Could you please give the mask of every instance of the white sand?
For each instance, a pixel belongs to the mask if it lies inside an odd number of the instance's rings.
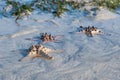
[[[120,25],[119,20],[120,22],[120,16],[106,10],[102,9],[94,19],[92,18],[86,18],[84,17],[79,15],[79,13],[68,14],[64,14],[61,18],[55,18],[50,14],[45,13],[39,14],[35,14],[31,15],[28,19],[22,20],[18,20],[20,26],[16,25],[13,18],[1,18],[0,21],[0,80],[120,80]],[[39,33],[43,32],[47,32],[52,34],[53,35],[64,35],[60,43],[48,43],[44,46],[49,47],[55,49],[62,49],[66,50],[62,53],[56,54],[49,54],[55,58],[56,59],[51,61],[38,58],[40,59],[29,60],[24,62],[20,62],[19,59],[23,58],[25,53],[25,49],[28,49],[31,45],[36,44],[40,41],[36,41],[26,40],[26,38],[32,38],[39,37]],[[94,26],[99,28],[105,33],[101,35],[97,35],[93,37],[88,37],[84,34],[77,34],[71,33],[69,32],[73,32],[81,25],[85,26],[92,25],[90,26],[95,25]],[[33,20],[35,19],[36,21]]]

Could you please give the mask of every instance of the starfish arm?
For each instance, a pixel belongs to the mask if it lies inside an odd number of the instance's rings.
[[[41,56],[39,57],[49,60],[53,60],[54,58],[43,52],[40,53]]]
[[[61,53],[65,51],[63,50],[53,50],[51,51],[47,54],[54,53]]]
[[[20,62],[25,61],[31,59],[38,58],[41,56],[37,54],[31,54],[33,55],[28,54],[27,56],[19,60],[22,61]]]
[[[20,61],[22,62],[27,60],[31,58],[30,56],[27,56],[19,60]]]
[[[53,39],[57,40],[61,39],[64,35],[58,35],[53,37],[55,38]]]

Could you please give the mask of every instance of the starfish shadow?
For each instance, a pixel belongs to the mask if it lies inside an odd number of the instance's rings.
[[[18,60],[20,61],[25,57],[27,56],[29,51],[27,50],[29,49],[19,49],[20,54],[23,56],[21,59]]]

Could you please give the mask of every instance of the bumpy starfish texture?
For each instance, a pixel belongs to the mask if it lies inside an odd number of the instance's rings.
[[[43,43],[52,42],[60,42],[60,39],[64,36],[62,35],[52,36],[51,34],[45,33],[41,33],[41,35],[40,39],[41,39]]]
[[[98,28],[93,26],[91,27],[92,26],[84,27],[80,26],[81,31],[80,29],[79,32],[83,32],[84,33],[88,36],[92,36],[97,35],[102,33]]]
[[[44,42],[51,42],[55,40],[55,37],[50,34],[46,33],[43,33],[41,37],[41,40]]]
[[[28,55],[19,61],[23,61],[26,60],[30,58],[34,59],[35,58],[43,58],[49,60],[53,60],[54,58],[48,55],[48,54],[52,52],[52,53],[59,52],[64,52],[61,50],[56,51],[46,47],[42,46],[44,45],[37,44],[39,45],[32,45],[29,49]]]

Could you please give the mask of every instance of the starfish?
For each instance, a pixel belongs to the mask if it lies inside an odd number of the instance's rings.
[[[79,32],[85,33],[87,36],[91,37],[95,35],[101,34],[102,33],[101,30],[96,27],[92,26],[91,28],[90,26],[86,27],[80,26]]]
[[[51,34],[45,33],[41,33],[41,35],[40,39],[41,39],[43,43],[51,42],[55,42],[59,40],[58,39],[62,37],[62,35],[56,36],[52,36]]]
[[[55,59],[47,54],[51,53],[57,53],[55,52],[59,53],[57,52],[63,52],[63,50],[53,50],[49,48],[42,46],[44,45],[39,44],[37,45],[32,45],[29,49],[28,55],[20,60],[20,61],[24,61],[31,58],[31,59],[38,58],[43,58],[48,60],[52,60]]]
[[[32,38],[26,38],[26,40],[39,41],[40,39],[40,43],[44,44],[50,42],[60,42],[60,39],[64,36],[62,35],[52,36],[51,34],[45,33],[40,33],[40,37]]]

